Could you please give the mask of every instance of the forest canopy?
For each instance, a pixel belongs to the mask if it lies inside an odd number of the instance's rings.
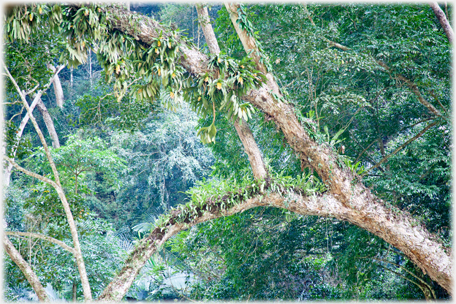
[[[452,5],[434,3],[418,4],[237,4],[164,4],[129,3],[42,3],[6,5],[3,19],[4,147],[3,152],[4,222],[4,299],[9,301],[52,300],[78,301],[105,300],[119,301],[310,300],[419,300],[452,299],[451,142]]]

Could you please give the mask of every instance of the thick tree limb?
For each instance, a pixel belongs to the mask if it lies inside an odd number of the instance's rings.
[[[238,135],[244,147],[244,150],[248,156],[254,177],[258,180],[267,178],[267,171],[262,156],[261,152],[255,140],[252,132],[248,124],[243,118],[239,120],[235,120],[234,125]],[[220,49],[215,34],[211,25],[207,7],[200,4],[196,4],[199,21],[208,45],[209,49],[212,54],[220,54]]]
[[[262,110],[268,109],[273,115],[270,114],[282,130],[289,143],[296,152],[301,152],[301,159],[306,157],[311,159],[308,163],[314,162],[314,168],[329,187],[334,196],[345,205],[357,213],[360,209],[371,208],[379,203],[382,204],[381,200],[375,198],[365,186],[361,182],[357,182],[355,186],[347,187],[348,183],[353,185],[356,180],[354,175],[336,164],[335,157],[331,151],[313,142],[299,124],[294,114],[284,106],[280,110],[276,104],[269,103],[267,98],[263,99]],[[426,268],[423,262],[422,257],[402,246],[397,244],[397,242],[384,236],[377,234],[392,245],[401,250],[425,272],[427,270],[430,276],[439,283],[451,293],[451,274],[446,282],[440,280],[440,275],[439,270]],[[236,17],[237,5],[230,4],[225,4],[230,14],[233,25],[241,39],[246,52],[252,51],[257,54],[259,50],[251,43],[243,43],[250,40],[241,37],[249,35],[246,31],[241,29],[238,24]],[[272,90],[278,87],[273,78],[268,76],[268,88]],[[251,102],[256,105],[260,106],[260,100],[256,97]],[[415,85],[413,90],[416,94],[420,92]],[[429,103],[428,108],[434,108]],[[286,126],[290,121],[292,126]],[[446,254],[442,247],[442,254]],[[446,266],[451,268],[451,263]],[[440,243],[435,245],[441,247]],[[331,164],[326,167],[325,164]],[[428,262],[435,263],[429,260]],[[364,227],[369,230],[370,228]]]
[[[401,211],[394,213],[384,207],[382,201],[374,196],[361,182],[355,180],[355,176],[349,169],[338,167],[336,160],[336,156],[332,150],[325,145],[319,145],[311,139],[296,117],[292,109],[288,104],[277,101],[271,96],[270,92],[278,92],[278,85],[269,78],[269,82],[258,89],[249,91],[243,98],[262,111],[272,117],[284,134],[287,141],[303,162],[308,162],[329,187],[332,200],[325,202],[331,206],[347,210],[346,214],[337,218],[348,220],[362,228],[372,232],[403,252],[426,273],[448,291],[452,293],[452,264],[449,256],[441,243],[423,228],[417,225],[409,214]],[[169,35],[165,29],[159,25],[157,21],[116,8],[109,7],[110,15],[117,16],[109,18],[112,27],[136,38],[148,44],[163,31],[163,35]],[[182,66],[190,73],[196,75],[208,71],[207,64],[207,57],[192,46],[188,46],[183,43],[179,48],[182,54],[181,59]],[[115,280],[108,291],[104,292],[102,296],[108,300],[110,292],[114,292],[116,288],[129,280],[124,277]],[[388,218],[401,219],[393,225],[387,221],[383,221],[383,216],[376,213],[388,214]],[[291,210],[301,214],[306,214],[307,209],[301,210],[297,209]],[[131,275],[140,270],[131,268]],[[357,216],[370,212],[370,216]],[[414,237],[417,229],[421,232]],[[138,26],[133,26],[134,22],[138,22]],[[352,216],[358,219],[349,220]],[[139,30],[134,31],[135,27]]]
[[[440,250],[439,244],[432,240],[432,236],[422,226],[418,225],[409,215],[402,212],[384,207],[381,203],[377,202],[364,209],[353,212],[352,208],[346,206],[329,193],[307,196],[294,189],[282,189],[273,193],[266,187],[264,192],[256,191],[227,210],[223,210],[216,202],[224,199],[210,199],[203,204],[195,207],[198,217],[179,219],[179,213],[174,213],[164,225],[167,228],[163,231],[159,228],[154,229],[147,237],[141,240],[137,246],[130,254],[123,268],[112,282],[108,285],[99,298],[101,300],[120,301],[128,290],[138,272],[146,262],[167,239],[181,231],[199,223],[221,217],[227,216],[260,206],[268,206],[285,209],[303,215],[313,215],[327,217],[332,217],[349,222],[367,230],[399,248],[407,247],[406,253],[411,250],[420,252],[424,257],[432,254],[436,264],[446,265],[441,271],[447,273],[451,270],[451,259],[444,251]]]
[[[256,180],[265,179],[268,175],[267,169],[263,160],[261,152],[253,136],[252,132],[247,123],[244,119],[236,120],[234,123],[235,128],[243,145],[245,151],[248,156],[254,177]]]
[[[435,15],[439,21],[447,37],[450,44],[451,44],[452,46],[453,42],[454,33],[448,20],[445,15],[445,14],[440,7],[437,2],[430,2],[429,4],[431,7]]]
[[[5,231],[4,234],[6,235],[15,236],[30,237],[42,239],[60,246],[61,247],[67,251],[73,254],[75,253],[73,248],[67,245],[63,242],[51,237],[36,233],[24,232],[9,231]]]
[[[37,276],[30,266],[23,258],[5,234],[3,238],[3,243],[5,250],[13,261],[19,267],[37,295],[39,300],[45,302],[43,301],[49,302],[50,300],[48,297],[44,288],[40,282]]]

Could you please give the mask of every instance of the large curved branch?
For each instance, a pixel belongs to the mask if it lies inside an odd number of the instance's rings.
[[[340,220],[344,220],[363,228],[389,242],[394,246],[407,253],[411,250],[417,251],[442,265],[447,265],[445,269],[440,269],[448,276],[451,269],[451,259],[445,252],[439,249],[439,244],[432,240],[432,236],[423,227],[419,225],[409,216],[396,210],[386,208],[380,201],[375,201],[369,208],[355,212],[329,193],[306,196],[296,189],[281,189],[274,191],[267,187],[264,191],[254,191],[249,187],[242,189],[240,193],[250,193],[249,197],[243,197],[230,208],[222,210],[220,202],[224,200],[222,194],[218,199],[212,198],[199,206],[192,209],[197,216],[179,219],[180,212],[171,212],[172,215],[162,227],[166,227],[163,232],[160,228],[155,228],[146,238],[142,239],[129,256],[122,269],[101,294],[98,300],[120,301],[129,289],[139,271],[146,262],[166,240],[179,232],[197,224],[217,218],[227,216],[260,206],[268,206],[285,209],[303,215],[313,215],[327,217],[334,217]]]
[[[272,79],[268,77],[269,82],[258,89],[249,91],[243,98],[270,116],[282,131],[287,141],[303,162],[310,164],[330,189],[329,194],[335,203],[329,205],[346,211],[344,215],[335,209],[335,214],[339,214],[340,219],[347,220],[360,227],[372,232],[400,250],[405,254],[426,273],[448,291],[452,293],[452,266],[450,257],[443,245],[433,236],[417,223],[409,214],[398,210],[395,214],[385,207],[381,200],[374,196],[358,179],[348,168],[343,168],[338,165],[337,158],[331,148],[323,144],[318,144],[310,138],[307,132],[299,121],[290,105],[275,100],[269,92],[278,92],[278,86]],[[163,35],[168,35],[167,30],[159,25],[155,20],[117,8],[110,7],[110,15],[117,16],[109,19],[111,26],[148,44],[163,31]],[[208,58],[194,47],[181,42],[181,64],[190,74],[197,75],[208,71],[207,63]],[[301,207],[305,209],[296,208],[291,211],[306,215],[306,206]],[[110,288],[113,293],[118,281],[114,281]],[[103,297],[108,297],[109,292],[105,292]],[[390,224],[394,218],[396,225]],[[133,272],[140,270],[131,268]],[[240,35],[247,34],[240,31]],[[146,246],[143,250],[149,250]]]

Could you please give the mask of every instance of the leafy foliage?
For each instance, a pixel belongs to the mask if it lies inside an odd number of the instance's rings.
[[[209,208],[227,210],[245,199],[273,191],[286,195],[289,190],[311,195],[327,190],[317,175],[302,169],[299,160],[269,118],[241,100],[242,95],[266,81],[248,57],[231,25],[227,10],[214,5],[212,15],[218,14],[215,28],[222,51],[221,55],[209,56],[207,73],[191,76],[180,64],[182,43],[203,45],[192,5],[142,6],[163,22],[156,27],[162,29],[146,44],[136,39],[142,18],[116,16],[111,13],[112,4],[62,5],[33,4],[12,8],[5,20],[5,61],[10,72],[23,90],[40,89],[51,75],[45,64],[65,63],[71,68],[61,72],[67,98],[64,110],[52,109],[53,93],[43,96],[63,140],[61,148],[52,150],[73,213],[76,218],[92,287],[97,295],[120,267],[125,253],[133,246],[132,228],[141,236],[158,227],[165,229],[170,221],[189,222]],[[412,213],[451,247],[450,208],[451,154],[450,95],[451,48],[431,9],[423,5],[330,5],[279,4],[275,5],[241,5],[237,24],[259,43],[261,61],[280,84],[283,97],[274,99],[290,103],[305,129],[314,140],[338,152],[338,164],[358,174],[367,173],[363,181],[391,205]],[[265,300],[350,299],[423,299],[422,287],[427,284],[435,290],[438,298],[449,298],[447,294],[394,248],[363,230],[335,220],[297,216],[289,212],[268,208],[259,208],[202,224],[176,236],[150,261],[128,295],[128,299]],[[44,233],[70,244],[70,236],[57,195],[51,187],[14,172],[6,198],[6,221],[10,230]],[[71,287],[80,285],[73,259],[62,249],[41,241],[14,238],[15,244],[36,270],[41,280],[57,290],[60,297],[71,300]],[[49,177],[50,170],[36,136],[28,127],[18,143],[15,133],[24,113],[12,84],[6,80],[6,141],[9,155],[16,148],[15,161],[33,171]],[[240,118],[247,120],[261,149],[270,174],[267,180],[254,182],[247,158],[231,122]],[[19,270],[6,258],[8,300],[26,299],[28,286]],[[438,123],[374,170],[367,171],[422,130],[426,122]],[[165,283],[172,275],[168,273],[185,273],[189,289],[175,290]],[[416,93],[404,79],[416,85],[422,97],[442,113],[438,118],[418,101]],[[110,20],[123,17],[132,28],[128,36],[110,25]],[[87,58],[92,59],[102,77],[86,80]],[[181,32],[174,24],[188,27]],[[96,57],[87,57],[96,50]]]

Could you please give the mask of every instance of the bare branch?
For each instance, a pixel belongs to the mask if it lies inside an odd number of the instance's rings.
[[[361,177],[365,176],[367,173],[374,169],[378,167],[383,163],[385,162],[391,157],[407,146],[409,144],[420,137],[429,129],[437,124],[439,122],[433,122],[426,127],[416,135],[397,148],[397,149],[390,154],[386,156],[379,162],[375,165],[367,170]]]
[[[61,185],[58,171],[54,162],[48,146],[42,133],[32,113],[25,96],[10,73],[7,67],[3,64],[4,69],[16,88],[20,95],[25,108],[26,108],[35,129],[39,137],[52,170],[54,177],[56,186],[55,188],[62,203],[68,223],[69,224],[74,246],[75,254],[74,253],[79,272],[83,289],[84,297],[86,301],[92,301],[92,296],[90,286],[81,250],[77,231],[73,216],[62,186]],[[51,81],[45,86],[45,90],[49,87],[53,79],[51,76]],[[41,98],[43,91],[39,91],[36,95]],[[59,72],[64,66],[60,66],[57,70]]]
[[[34,88],[26,92],[25,91],[25,95],[28,95],[32,93],[39,87],[39,82]]]
[[[53,81],[56,103],[59,108],[62,108],[63,106],[64,100],[64,96],[62,86],[59,78],[57,74],[56,75]],[[56,68],[51,64],[50,63],[46,66],[55,73],[56,72]],[[64,65],[62,65],[57,68],[57,69],[61,69],[59,68],[64,67]]]
[[[27,175],[35,178],[49,184],[53,187],[57,189],[59,186],[53,181],[48,178],[45,177],[33,172],[29,171],[24,168],[20,166],[12,159],[7,157],[8,156],[3,156],[4,159],[10,163],[13,167]]]
[[[30,237],[42,239],[60,246],[61,247],[72,254],[74,254],[75,253],[73,248],[67,245],[63,242],[51,237],[40,234],[27,232],[26,232],[5,231],[4,234],[6,235],[24,237]]]

